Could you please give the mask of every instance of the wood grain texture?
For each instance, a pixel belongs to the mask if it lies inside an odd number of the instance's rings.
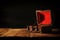
[[[22,29],[18,29],[6,28],[0,28],[0,37],[12,37],[16,36],[17,37],[59,37],[60,35],[60,34],[50,34],[38,33],[34,33],[28,32],[28,30],[24,28]]]

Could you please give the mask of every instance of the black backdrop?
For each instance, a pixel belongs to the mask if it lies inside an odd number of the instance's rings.
[[[60,10],[59,5],[56,5],[59,3],[53,3],[54,1],[52,3],[52,0],[49,4],[49,2],[45,3],[47,2],[43,2],[37,1],[39,2],[35,1],[29,2],[31,1],[27,2],[23,1],[9,1],[7,0],[3,1],[4,0],[0,1],[0,9],[1,7],[0,11],[1,9],[0,16],[0,27],[6,27],[4,28],[8,27],[12,27],[15,28],[15,27],[19,28],[23,27],[22,28],[27,26],[25,25],[37,25],[36,20],[36,12],[34,11],[39,10],[45,10],[50,9],[52,13],[51,12],[53,25],[51,26],[58,28],[59,28],[59,21],[60,23],[59,18],[59,8]]]

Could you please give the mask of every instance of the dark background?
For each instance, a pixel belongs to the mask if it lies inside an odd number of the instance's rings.
[[[12,1],[4,0],[6,1],[3,0],[1,1],[0,2],[0,27],[4,27],[4,28],[8,27],[9,29],[9,27],[16,28],[21,28],[22,26],[22,28],[27,26],[28,25],[37,25],[36,20],[36,12],[34,11],[39,10],[45,10],[50,9],[51,10],[52,20],[52,25],[53,23],[52,27],[55,28],[60,28],[59,26],[60,22],[59,15],[60,17],[59,13],[60,15],[59,8],[60,10],[59,6],[59,3],[56,3],[56,1],[47,2],[43,1],[45,2],[41,1],[43,2],[39,1],[27,1],[29,2],[22,0],[24,1]]]

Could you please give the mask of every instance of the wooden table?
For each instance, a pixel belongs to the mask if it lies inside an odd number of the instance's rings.
[[[17,37],[59,37],[60,35],[60,34],[49,34],[39,33],[35,33],[31,32],[33,33],[29,32],[28,31],[28,30],[24,28],[22,29],[18,29],[6,28],[0,28],[0,37],[12,37],[16,36]]]

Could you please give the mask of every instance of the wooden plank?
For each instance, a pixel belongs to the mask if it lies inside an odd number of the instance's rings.
[[[15,36],[18,31],[19,33],[20,29],[10,29],[10,30],[2,35],[3,36]]]
[[[25,33],[25,30],[27,29],[9,29],[8,32],[7,32],[0,36],[16,36],[19,32],[20,34]]]
[[[0,28],[0,36],[5,33],[9,31],[8,30],[11,28]]]

